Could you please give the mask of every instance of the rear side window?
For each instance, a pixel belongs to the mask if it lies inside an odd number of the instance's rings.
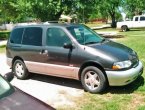
[[[16,28],[18,29],[14,29],[11,34],[10,38],[10,42],[13,43],[17,44],[21,44],[21,41],[24,28]]]
[[[42,28],[38,27],[28,27],[30,28],[25,28],[25,31],[24,32],[22,44],[27,45],[40,46],[42,45]]]
[[[135,21],[138,21],[138,17],[135,17]]]

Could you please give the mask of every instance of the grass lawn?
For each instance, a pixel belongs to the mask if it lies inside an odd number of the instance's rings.
[[[75,99],[76,104],[77,105],[73,107],[67,106],[58,108],[58,109],[63,110],[145,110],[145,84],[144,86],[145,70],[143,74],[143,75],[134,82],[126,86],[120,87],[109,87],[105,93],[103,94],[92,94],[85,92],[83,96],[78,99]],[[145,40],[144,42],[145,36],[145,29],[141,29],[143,30],[133,30],[126,32],[118,32],[119,35],[123,35],[124,37],[125,38],[120,38],[116,40],[116,41],[126,45],[133,49],[137,52],[140,59],[145,66]],[[112,29],[106,30],[108,29],[105,29],[97,31],[112,31],[114,30]],[[117,30],[115,29],[114,29],[115,32]]]

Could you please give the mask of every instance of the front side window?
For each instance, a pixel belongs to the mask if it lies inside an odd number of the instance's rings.
[[[70,43],[71,42],[68,36],[67,35],[62,29],[58,28],[48,28],[47,33],[46,42],[47,46],[54,46],[59,47],[63,47],[64,43]]]
[[[78,26],[72,26],[67,28],[68,30],[72,35],[79,43],[83,45],[88,44],[98,43],[102,41],[104,39],[101,37],[95,32],[89,28],[85,26],[81,25]]]
[[[17,28],[13,30],[10,37],[10,42],[13,43],[17,44],[21,44],[22,37],[24,28]]]
[[[38,27],[28,27],[30,28],[25,28],[25,31],[24,32],[22,44],[27,45],[37,46],[41,46],[42,44],[42,28]]]
[[[145,21],[145,17],[141,16],[143,17],[140,17],[140,21]]]

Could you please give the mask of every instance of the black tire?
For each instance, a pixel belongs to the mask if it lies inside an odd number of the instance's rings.
[[[93,66],[88,66],[90,67],[86,67],[82,72],[81,77],[81,82],[83,87],[85,91],[87,91],[91,93],[98,93],[103,92],[107,85],[107,81],[105,76],[103,72],[99,69],[98,68]]]
[[[121,27],[122,32],[125,32],[129,30],[127,26],[125,25]]]
[[[15,75],[18,79],[22,79],[23,80],[27,78],[29,74],[29,73],[23,61],[19,60],[16,60],[13,65],[12,70]]]

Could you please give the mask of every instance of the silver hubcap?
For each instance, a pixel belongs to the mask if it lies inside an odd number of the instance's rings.
[[[88,71],[85,75],[84,79],[85,77],[85,83],[87,87],[91,90],[94,90],[98,88],[100,84],[100,79],[96,72],[92,71]]]
[[[24,73],[24,69],[22,64],[21,63],[17,63],[15,66],[15,70],[16,74],[20,77],[22,77]]]

